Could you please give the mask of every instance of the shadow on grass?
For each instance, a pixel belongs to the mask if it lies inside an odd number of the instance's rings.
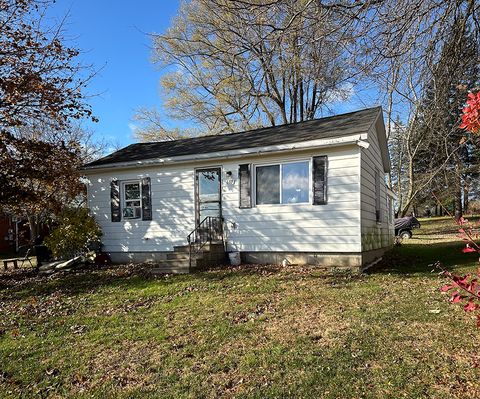
[[[103,288],[118,288],[123,291],[140,290],[148,287],[155,283],[164,287],[177,286],[173,289],[181,289],[183,285],[193,285],[201,283],[214,284],[225,282],[232,283],[251,278],[256,279],[274,277],[277,284],[282,281],[299,281],[305,279],[318,279],[327,282],[331,280],[340,285],[344,282],[350,281],[355,276],[347,275],[325,275],[322,270],[311,266],[304,266],[294,265],[285,267],[274,265],[250,265],[244,264],[239,266],[226,265],[191,274],[160,276],[152,277],[148,272],[148,266],[143,265],[119,265],[80,270],[74,273],[65,273],[48,276],[40,276],[34,271],[13,271],[9,273],[0,273],[0,300],[24,299],[34,296],[47,296],[57,292],[71,296],[80,295],[84,293],[92,293]]]
[[[33,270],[19,270],[8,273],[0,273],[0,300],[18,299],[46,295],[58,292],[73,296],[95,291],[102,288],[119,288],[123,291],[140,290],[155,284],[165,287],[178,285],[175,290],[185,284],[212,283],[233,282],[251,278],[274,277],[276,282],[287,281],[299,281],[305,279],[316,279],[328,282],[332,280],[342,286],[341,282],[347,282],[355,278],[350,275],[327,275],[320,269],[312,267],[295,265],[285,267],[273,265],[243,265],[234,267],[226,265],[201,272],[185,275],[150,277],[147,272],[148,267],[140,265],[118,265],[105,268],[88,269],[69,274],[59,274],[47,277],[38,275]],[[422,241],[417,242],[413,241],[395,248],[385,254],[382,261],[373,268],[368,270],[366,274],[397,274],[405,277],[422,275],[420,276],[435,278],[440,270],[432,271],[434,262],[440,261],[445,268],[461,274],[475,269],[478,264],[477,254],[473,253],[464,254],[461,250],[464,246],[464,242],[456,241],[427,244]]]
[[[125,290],[134,288],[141,289],[148,285],[150,280],[146,275],[145,267],[130,265],[118,265],[120,266],[103,267],[79,270],[74,273],[59,273],[49,276],[43,276],[31,270],[18,270],[7,273],[0,273],[0,299],[16,298],[17,299],[33,296],[44,296],[49,295],[55,292],[61,292],[68,295],[76,295],[88,292],[93,292],[99,288],[108,286],[115,287],[123,287]],[[168,284],[174,282],[163,279],[162,284]]]
[[[462,253],[465,243],[458,241],[445,242],[428,244],[422,243],[421,244],[409,243],[392,249],[385,254],[382,261],[378,263],[375,267],[367,271],[368,274],[399,274],[407,277],[410,275],[419,275],[435,277],[440,270],[433,270],[433,264],[439,260],[445,269],[456,271],[460,273],[473,269],[478,265],[478,255],[474,253]]]

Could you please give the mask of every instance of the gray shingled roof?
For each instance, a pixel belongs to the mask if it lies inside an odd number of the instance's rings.
[[[202,154],[224,151],[293,143],[325,138],[331,138],[367,132],[381,111],[381,107],[375,107],[344,114],[301,122],[229,134],[206,136],[170,141],[132,144],[98,160],[88,163],[84,167],[98,166],[152,159],[158,159],[189,155]]]

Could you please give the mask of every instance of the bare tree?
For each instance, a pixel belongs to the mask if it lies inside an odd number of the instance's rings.
[[[166,33],[152,35],[154,42],[154,61],[170,70],[160,79],[168,115],[173,118],[194,121],[210,133],[228,132],[261,126],[295,122],[313,118],[319,115],[324,105],[348,93],[350,75],[348,71],[349,60],[344,50],[349,40],[341,14],[332,9],[325,9],[316,2],[309,0],[288,0],[280,2],[262,2],[262,7],[251,6],[247,3],[223,0],[193,0],[182,4],[179,13]]]
[[[169,141],[197,135],[198,133],[190,129],[181,131],[179,128],[170,129],[165,127],[163,119],[157,108],[148,108],[142,107],[137,110],[133,118],[136,123],[134,134],[135,138],[139,141],[144,142],[165,141]]]
[[[450,48],[457,49],[462,48],[460,40],[470,31],[473,39],[478,45],[479,39],[478,8],[473,0],[462,0],[447,2],[439,2],[431,0],[421,0],[414,2],[399,0],[386,0],[370,4],[368,14],[362,17],[362,22],[356,26],[356,33],[352,34],[359,39],[349,48],[360,64],[365,66],[366,80],[375,84],[386,95],[379,100],[385,105],[388,131],[392,129],[398,119],[402,121],[401,137],[397,133],[390,145],[395,155],[393,160],[401,165],[394,165],[394,171],[403,175],[394,177],[392,181],[398,197],[398,212],[404,215],[419,196],[432,188],[432,183],[442,179],[459,150],[459,142],[456,125],[450,122],[447,129],[439,124],[438,115],[434,116],[431,110],[425,109],[425,101],[431,84],[438,88],[453,84],[452,71],[440,74],[438,66],[443,57],[443,62],[462,69],[460,50],[445,54],[446,45],[452,38],[452,32],[455,32]],[[443,143],[442,152],[433,157],[429,154],[428,159],[436,159],[426,168],[421,169],[418,165],[424,165],[425,151],[432,150],[432,141]],[[438,108],[446,110],[448,99],[439,95],[434,97],[431,109]],[[470,61],[478,64],[478,58]],[[459,112],[454,112],[457,118]]]
[[[378,98],[386,110],[387,134],[391,138],[390,147],[395,153],[395,174],[390,180],[399,197],[399,212],[404,215],[421,193],[432,187],[432,183],[450,167],[458,146],[455,133],[445,133],[448,149],[428,171],[417,168],[423,149],[431,142],[434,120],[423,109],[428,84],[434,80],[439,87],[445,77],[435,76],[435,70],[454,26],[460,34],[471,31],[475,42],[480,42],[479,8],[474,0],[439,1],[435,0],[232,0],[190,0],[183,4],[178,16],[164,34],[154,34],[154,60],[168,71],[161,81],[167,115],[176,119],[192,121],[208,133],[221,133],[260,126],[301,121],[319,116],[332,100],[348,96],[348,88],[359,82],[368,87],[376,87],[383,95]],[[432,125],[428,130],[418,128],[419,124]]]

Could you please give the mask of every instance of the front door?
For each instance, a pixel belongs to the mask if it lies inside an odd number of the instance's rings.
[[[197,226],[204,221],[206,217],[211,216],[212,218],[212,222],[216,225],[221,223],[222,210],[221,209],[221,168],[209,168],[207,169],[197,169],[195,174],[196,186],[196,224]]]

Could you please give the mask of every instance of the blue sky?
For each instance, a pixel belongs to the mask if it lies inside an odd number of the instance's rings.
[[[147,33],[162,32],[169,26],[179,7],[179,0],[138,0],[134,2],[123,0],[112,1],[98,0],[58,0],[49,11],[51,18],[60,19],[67,16],[65,29],[67,37],[76,47],[82,50],[81,61],[86,64],[92,64],[95,70],[100,70],[89,85],[88,93],[93,95],[89,100],[95,115],[100,119],[99,123],[88,124],[98,138],[102,137],[118,146],[124,146],[133,142],[132,119],[136,109],[143,106],[152,107],[161,105],[159,93],[159,81],[162,72],[150,62],[151,53],[150,48],[151,43]],[[334,114],[350,111],[368,106],[375,105],[375,91],[354,87],[350,101],[334,104],[331,108]],[[185,125],[185,122],[167,120],[165,124],[172,127]]]
[[[68,14],[66,33],[70,41],[82,50],[81,61],[86,64],[92,64],[99,73],[89,85],[88,92],[96,95],[88,100],[93,108],[94,113],[101,121],[92,125],[98,137],[104,137],[121,145],[127,145],[133,141],[131,127],[132,117],[136,108],[143,106],[152,106],[159,105],[158,83],[161,73],[150,61],[150,41],[146,33],[165,31],[178,10],[179,2],[175,0],[142,0],[132,1],[120,0],[114,1],[96,0],[60,0],[48,11],[53,18],[62,18]]]

